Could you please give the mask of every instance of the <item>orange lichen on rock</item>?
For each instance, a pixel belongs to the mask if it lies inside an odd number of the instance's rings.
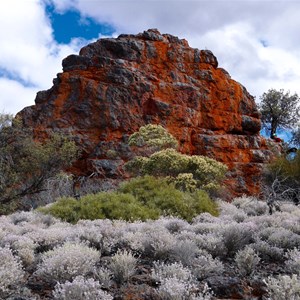
[[[218,66],[217,58],[209,51],[190,48],[186,41],[167,34],[162,34],[152,29],[136,35],[121,35],[117,38],[101,39],[81,49],[79,55],[71,55],[63,60],[63,73],[58,74],[51,89],[38,93],[34,105],[19,112],[25,126],[34,127],[37,136],[42,135],[45,130],[49,129],[73,135],[82,152],[82,157],[74,164],[73,171],[82,175],[96,174],[101,177],[118,178],[125,176],[122,166],[124,162],[132,158],[134,154],[127,144],[128,136],[138,130],[140,126],[150,123],[162,124],[179,140],[180,151],[190,154],[199,154],[209,156],[227,164],[229,168],[227,180],[228,189],[233,195],[256,194],[260,192],[261,175],[263,164],[269,160],[271,153],[259,132],[261,127],[260,116],[253,98],[242,85],[231,79],[228,73]]]

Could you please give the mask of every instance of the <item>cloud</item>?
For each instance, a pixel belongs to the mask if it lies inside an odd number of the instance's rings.
[[[5,78],[0,78],[0,89],[1,93],[0,106],[0,113],[4,112],[7,113],[15,113],[21,110],[26,106],[33,103],[34,97],[37,91],[35,87],[26,87],[20,83],[16,81]]]
[[[16,113],[26,106],[34,104],[36,93],[40,90],[49,89],[52,85],[52,79],[62,70],[61,63],[63,58],[78,51],[88,41],[78,38],[73,40],[67,45],[59,44],[54,40],[52,28],[48,16],[46,15],[44,3],[38,0],[23,1],[19,0],[8,0],[1,3],[0,18],[0,38],[1,42],[0,53],[0,111]]]

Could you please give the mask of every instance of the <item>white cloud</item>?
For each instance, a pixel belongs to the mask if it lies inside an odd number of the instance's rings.
[[[15,113],[21,110],[26,106],[32,104],[36,93],[36,88],[25,87],[21,84],[16,81],[4,78],[0,78],[0,89],[1,93],[0,104],[0,113],[4,112],[7,113]]]
[[[34,104],[34,100],[37,92],[51,87],[53,78],[62,70],[61,63],[62,59],[68,55],[78,51],[83,42],[75,38],[69,45],[58,45],[53,38],[51,25],[46,15],[42,1],[36,0],[5,0],[0,2],[0,38],[1,42],[0,53],[0,70],[2,74],[0,78],[0,111],[16,113],[26,106]]]

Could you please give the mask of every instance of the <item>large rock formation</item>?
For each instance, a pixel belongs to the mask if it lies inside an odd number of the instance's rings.
[[[53,87],[46,91],[38,92],[34,106],[25,108],[19,114],[26,126],[34,127],[37,136],[43,137],[48,129],[73,134],[76,138],[76,142],[82,150],[82,156],[74,166],[73,171],[82,175],[96,174],[100,177],[118,178],[125,175],[121,165],[134,155],[127,144],[128,136],[146,123],[158,123],[164,125],[180,142],[180,151],[185,153],[206,155],[225,163],[229,168],[227,183],[229,189],[234,195],[259,193],[262,164],[268,160],[270,154],[265,141],[259,134],[261,126],[260,117],[253,98],[242,85],[231,79],[229,74],[223,69],[218,67],[217,59],[210,51],[190,48],[187,41],[168,34],[161,34],[156,30],[149,30],[137,35],[121,35],[117,38],[101,39],[81,49],[79,55],[71,55],[63,60],[63,73],[59,73],[53,83]]]

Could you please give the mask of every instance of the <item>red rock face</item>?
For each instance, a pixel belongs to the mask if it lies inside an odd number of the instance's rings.
[[[36,104],[23,110],[19,113],[26,126],[34,127],[37,136],[41,137],[45,136],[45,131],[49,129],[74,135],[77,143],[83,152],[82,157],[74,165],[73,172],[82,175],[89,175],[93,173],[100,177],[119,178],[125,176],[122,165],[134,155],[127,144],[128,136],[138,130],[140,126],[150,123],[162,124],[179,140],[181,153],[206,155],[227,164],[230,170],[226,182],[231,193],[235,195],[259,193],[262,166],[271,157],[265,141],[259,134],[261,126],[260,117],[253,98],[242,85],[231,79],[228,73],[218,66],[217,58],[209,51],[190,48],[187,42],[171,35],[161,34],[156,30],[150,30],[137,35],[122,35],[117,38],[101,39],[82,48],[79,55],[71,55],[63,60],[63,73],[58,74],[51,89],[39,92],[35,100]]]

